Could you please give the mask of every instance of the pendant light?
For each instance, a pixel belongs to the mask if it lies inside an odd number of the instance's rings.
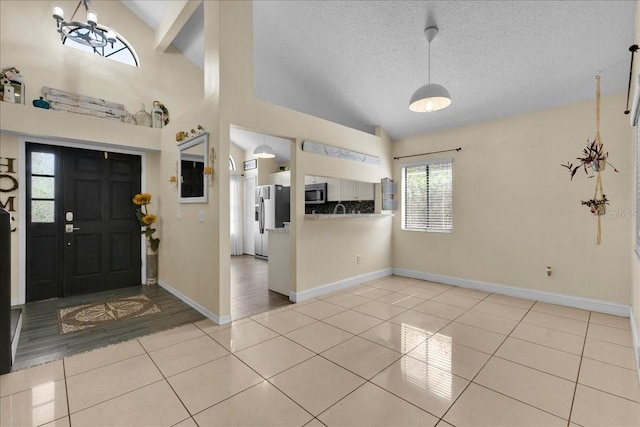
[[[266,143],[266,136],[263,135],[263,144],[259,145],[254,149],[253,154],[256,158],[273,158],[275,157],[275,153],[273,149],[268,145]]]
[[[433,112],[445,108],[451,104],[451,97],[447,89],[442,85],[431,83],[430,78],[430,47],[431,43],[435,38],[438,33],[438,27],[427,27],[424,32],[426,38],[429,44],[429,57],[428,80],[428,84],[421,87],[416,90],[410,100],[409,109],[415,112]]]

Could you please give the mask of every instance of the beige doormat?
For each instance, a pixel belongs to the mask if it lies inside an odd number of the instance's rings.
[[[140,295],[102,303],[82,305],[58,310],[58,315],[60,334],[64,334],[98,326],[111,321],[134,318],[162,311],[156,304],[144,295]]]

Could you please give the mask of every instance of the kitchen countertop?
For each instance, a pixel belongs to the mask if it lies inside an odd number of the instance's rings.
[[[344,214],[305,214],[305,220],[310,220],[314,221],[319,220],[338,220],[342,219],[349,220],[362,220],[384,218],[390,218],[394,216],[393,214],[369,214],[363,213],[359,214],[355,213],[348,213]]]
[[[289,234],[289,228],[268,228],[267,231],[272,232],[280,233],[285,234]]]

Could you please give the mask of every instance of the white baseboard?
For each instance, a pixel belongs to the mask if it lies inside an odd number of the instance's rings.
[[[23,320],[23,313],[21,313],[18,322],[13,339],[11,343],[12,359],[12,365],[15,360],[15,357],[20,337]]]
[[[520,298],[534,300],[592,311],[626,317],[630,317],[630,306],[616,303],[586,298],[552,293],[484,282],[473,280],[420,272],[410,270],[394,268],[392,273],[395,275],[431,281],[472,289],[501,294]]]
[[[230,323],[232,319],[230,315],[227,316],[219,317],[188,297],[165,282],[159,279],[158,284],[172,294],[197,311],[217,324],[223,324]]]
[[[290,291],[289,296],[290,300],[294,302],[300,302],[333,292],[349,288],[369,281],[388,276],[392,274],[392,269],[389,268],[358,276],[323,285],[299,292]]]
[[[640,382],[640,337],[638,334],[639,331],[636,329],[635,314],[632,307],[630,310],[630,324],[633,343],[636,366],[637,374]]]

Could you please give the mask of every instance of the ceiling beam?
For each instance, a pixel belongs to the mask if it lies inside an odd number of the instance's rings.
[[[197,8],[202,0],[175,0],[171,1],[155,33],[155,50],[165,52]]]

